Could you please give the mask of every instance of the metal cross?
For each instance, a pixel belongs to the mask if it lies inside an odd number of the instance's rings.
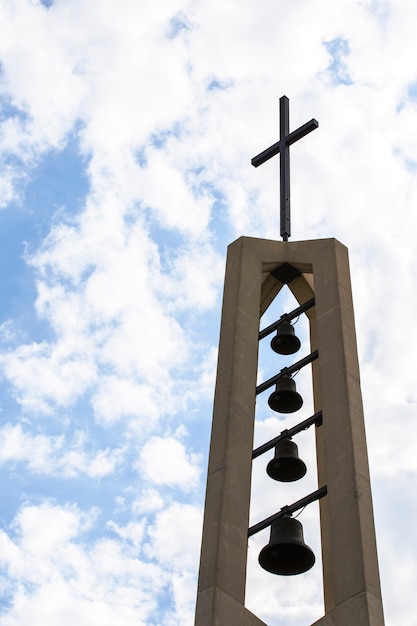
[[[289,99],[284,95],[280,99],[280,140],[253,158],[251,162],[254,167],[257,167],[280,152],[280,234],[284,241],[288,241],[288,238],[291,234],[290,209],[290,169],[289,146],[315,129],[319,126],[318,122],[314,118],[291,133],[289,131]]]

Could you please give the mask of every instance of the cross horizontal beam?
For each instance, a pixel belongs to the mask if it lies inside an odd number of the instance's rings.
[[[291,145],[317,128],[318,128],[319,124],[317,120],[313,118],[308,122],[289,134],[286,138],[286,144]],[[256,156],[251,159],[251,164],[256,168],[280,152],[282,142],[279,141],[274,144]]]

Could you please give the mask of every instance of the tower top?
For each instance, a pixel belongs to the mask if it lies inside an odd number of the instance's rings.
[[[251,162],[254,167],[257,167],[280,152],[280,234],[284,241],[288,241],[288,238],[291,234],[290,205],[290,169],[289,146],[315,129],[319,126],[318,121],[314,118],[291,133],[289,131],[289,100],[285,95],[280,98],[280,140],[253,158]]]

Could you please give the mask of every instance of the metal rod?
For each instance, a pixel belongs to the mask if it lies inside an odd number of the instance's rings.
[[[256,387],[256,395],[264,391],[270,387],[278,381],[281,377],[285,375],[289,375],[294,372],[300,369],[304,366],[310,363],[318,358],[318,350],[314,350],[311,354],[307,356],[290,366],[284,368],[277,374],[263,383]]]
[[[259,341],[276,330],[282,322],[291,320],[313,307],[315,304],[315,298],[313,297],[289,313],[287,314],[283,314],[280,319],[275,322],[261,331],[259,333]]]
[[[320,426],[322,422],[322,411],[319,411],[312,416],[299,423],[299,424],[289,429],[283,431],[276,437],[255,449],[252,454],[252,459],[254,459],[273,448],[279,441],[290,438],[302,431],[307,429],[314,424]]]
[[[248,537],[250,537],[271,525],[275,520],[285,516],[290,516],[296,511],[321,498],[327,494],[327,485],[318,489],[307,496],[299,500],[291,505],[287,505],[281,508],[281,510],[262,521],[252,526],[248,530]]]

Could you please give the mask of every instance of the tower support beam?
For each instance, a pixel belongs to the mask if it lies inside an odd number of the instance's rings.
[[[347,249],[335,239],[328,239],[289,243],[242,237],[229,246],[225,282],[203,531],[195,626],[260,626],[264,623],[244,607],[256,386],[259,324],[260,317],[283,286],[275,270],[288,263],[299,272],[288,285],[300,305],[314,296],[316,306],[306,311],[310,321],[311,350],[318,350],[319,357],[312,365],[315,411],[322,411],[322,426],[316,429],[317,439],[318,487],[327,486],[327,495],[320,500],[325,615],[313,626],[383,626],[384,622],[381,597],[366,443]]]

